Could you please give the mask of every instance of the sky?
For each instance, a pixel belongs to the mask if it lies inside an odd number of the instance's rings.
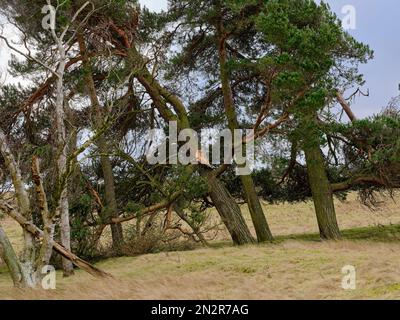
[[[364,75],[366,82],[364,91],[370,90],[370,96],[359,98],[353,106],[354,111],[361,117],[376,113],[386,106],[391,98],[400,94],[399,88],[400,80],[400,43],[399,39],[400,31],[400,0],[329,0],[328,2],[339,17],[344,17],[341,13],[342,8],[346,5],[352,5],[356,10],[356,29],[348,31],[357,39],[369,45],[375,51],[375,58],[367,64],[361,67],[361,71]]]
[[[341,13],[344,7],[349,5],[354,7],[355,11],[355,30],[348,30],[356,39],[369,45],[375,51],[375,58],[366,65],[361,66],[360,70],[366,81],[362,91],[370,93],[369,97],[358,97],[352,106],[356,114],[360,117],[365,117],[380,112],[383,107],[386,106],[391,98],[399,95],[400,73],[400,2],[399,0],[327,0],[333,10],[341,18],[346,18],[348,13]],[[140,0],[141,3],[152,10],[158,11],[167,8],[167,0]]]
[[[356,39],[369,45],[375,52],[375,58],[366,65],[363,65],[360,70],[364,75],[366,82],[365,86],[361,89],[366,93],[369,89],[370,97],[358,97],[352,106],[356,114],[360,117],[365,117],[379,112],[383,107],[387,105],[390,99],[400,94],[399,88],[400,80],[400,43],[399,39],[400,31],[400,0],[327,0],[333,10],[337,13],[340,18],[345,18],[347,15],[341,12],[344,7],[349,5],[354,7],[355,11],[355,30],[348,30]],[[141,4],[156,12],[167,8],[167,0],[139,0]],[[9,54],[2,43],[0,46],[0,69],[4,70],[6,68]]]

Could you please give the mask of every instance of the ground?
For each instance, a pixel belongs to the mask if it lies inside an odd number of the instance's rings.
[[[10,279],[4,267],[0,271],[0,299],[202,299],[400,299],[400,211],[395,201],[387,199],[378,210],[373,212],[359,204],[355,195],[351,195],[348,201],[336,204],[339,222],[345,239],[337,242],[321,242],[318,237],[312,203],[289,205],[264,205],[272,231],[277,237],[276,243],[241,247],[234,247],[223,239],[213,242],[211,248],[180,252],[173,252],[112,259],[98,263],[97,266],[111,273],[115,279],[106,281],[94,279],[82,271],[77,271],[75,277],[63,279],[61,274],[57,274],[57,289],[53,291],[22,291],[12,288]],[[356,268],[356,290],[346,290],[342,289],[342,268],[348,264]],[[11,236],[13,242],[18,245],[20,230],[10,221],[6,220],[1,222]]]

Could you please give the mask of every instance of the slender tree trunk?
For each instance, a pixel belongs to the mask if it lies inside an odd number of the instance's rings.
[[[227,228],[232,238],[233,242],[237,245],[242,245],[247,244],[254,243],[254,240],[242,215],[240,208],[234,199],[229,193],[229,192],[220,180],[211,174],[207,175],[210,191],[210,196],[223,222]]]
[[[259,242],[273,241],[273,237],[268,224],[261,204],[256,192],[253,180],[250,175],[240,176],[247,203],[255,229],[257,236]],[[226,37],[220,25],[219,36],[219,52],[220,76],[224,101],[224,105],[229,127],[232,132],[236,129],[239,129],[239,126],[235,109],[234,102],[229,73],[226,67],[227,62]]]
[[[101,154],[100,159],[104,180],[106,207],[102,214],[106,215],[102,217],[106,222],[111,218],[118,218],[118,209],[115,191],[115,183],[112,165],[109,156],[107,156],[109,150],[105,136],[100,136],[97,141],[97,145]],[[78,40],[85,70],[86,87],[90,98],[93,110],[96,128],[101,126],[103,119],[103,115],[92,75],[92,68],[87,53],[85,41],[82,35],[78,35]],[[111,224],[112,237],[114,250],[119,254],[121,253],[121,247],[124,241],[123,234],[122,223]]]
[[[246,199],[248,206],[256,232],[258,241],[260,242],[273,241],[273,236],[271,232],[264,213],[261,203],[254,186],[253,178],[249,175],[245,176],[241,176],[241,181],[243,186]]]
[[[317,146],[306,146],[304,149],[306,157],[308,175],[314,203],[317,218],[321,237],[322,239],[331,240],[340,239],[340,233],[337,221],[331,186],[326,173],[325,161],[321,149]]]
[[[4,132],[0,128],[0,151],[4,159],[7,168],[10,173],[14,188],[19,210],[25,219],[30,222],[32,221],[32,217],[29,197],[18,165],[10,149]],[[35,250],[35,241],[33,236],[25,230],[23,230],[24,246],[21,258],[21,267],[26,275],[26,285],[33,288],[35,284],[35,259],[36,255]]]
[[[106,219],[113,218],[118,218],[118,211],[115,192],[114,178],[111,163],[109,158],[103,155],[101,161],[105,184],[106,212],[107,216]],[[119,254],[121,253],[121,247],[124,241],[123,234],[122,224],[118,223],[119,224],[112,224],[111,226],[113,245],[115,251]]]
[[[57,196],[58,200],[56,211],[56,216],[60,216],[60,225],[61,243],[65,248],[66,250],[71,251],[71,232],[69,214],[68,187],[68,182],[65,176],[67,169],[67,150],[66,135],[65,120],[64,97],[64,84],[63,79],[65,71],[66,59],[65,50],[63,44],[59,42],[57,42],[59,54],[59,65],[57,71],[58,75],[56,89],[56,103],[55,107],[56,121],[57,147],[57,167],[60,192]],[[73,264],[68,259],[62,258],[63,268],[63,273],[65,277],[71,276],[73,273]]]
[[[8,268],[15,287],[27,287],[26,279],[24,279],[22,269],[20,263],[14,250],[5,232],[0,225],[0,256],[5,262]]]

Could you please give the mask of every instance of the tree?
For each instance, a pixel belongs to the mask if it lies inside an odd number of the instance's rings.
[[[173,70],[180,69],[187,74],[199,72],[197,76],[212,79],[213,86],[218,85],[222,96],[222,103],[230,131],[241,129],[237,115],[239,107],[236,103],[233,88],[233,81],[229,67],[229,59],[234,57],[231,51],[243,49],[233,48],[229,42],[241,41],[240,37],[249,32],[248,24],[252,16],[257,14],[260,6],[252,2],[248,4],[239,5],[232,8],[232,4],[228,1],[170,1],[170,8],[172,19],[183,26],[177,37],[182,48],[178,55],[173,62]],[[244,196],[248,205],[257,236],[259,242],[271,241],[273,238],[265,217],[263,210],[250,175],[241,175],[240,179],[243,187]],[[210,102],[205,108],[210,108]]]
[[[352,84],[362,83],[362,78],[358,74],[357,65],[366,61],[373,55],[369,48],[353,39],[350,35],[344,32],[340,23],[336,16],[331,13],[329,6],[323,3],[318,5],[313,1],[269,1],[257,22],[258,27],[262,33],[265,41],[274,43],[279,51],[278,60],[278,66],[283,69],[274,82],[281,87],[280,96],[285,95],[294,90],[299,98],[289,109],[297,126],[295,136],[301,143],[306,156],[308,174],[316,212],[322,239],[336,239],[340,236],[334,209],[332,192],[326,171],[325,161],[320,148],[324,144],[318,116],[325,107],[330,96],[334,96],[339,85],[348,86]]]
[[[251,1],[244,3],[237,1],[171,1],[172,21],[179,17],[179,32],[177,32],[177,43],[183,47],[180,53],[174,58],[171,79],[176,75],[176,70],[181,70],[185,77],[190,75],[195,79],[200,76],[209,81],[200,91],[205,91],[217,84],[222,84],[214,91],[220,94],[209,94],[213,98],[204,99],[208,104],[201,108],[201,112],[209,110],[221,94],[229,125],[233,129],[239,126],[237,116],[238,110],[246,110],[249,114],[241,114],[247,126],[249,122],[256,131],[255,138],[259,139],[271,130],[271,124],[257,131],[266,120],[275,119],[279,124],[290,121],[299,129],[291,140],[304,143],[302,149],[306,151],[309,168],[308,172],[316,205],[316,212],[323,238],[337,238],[339,233],[334,210],[332,193],[329,189],[329,183],[325,169],[324,160],[321,151],[323,143],[318,128],[317,117],[327,104],[327,98],[333,94],[339,84],[345,86],[362,82],[355,69],[349,68],[342,62],[346,60],[356,65],[360,62],[365,62],[371,55],[369,48],[357,42],[343,31],[340,23],[326,4],[317,5],[314,1]],[[256,217],[265,217],[257,208],[259,201],[249,201],[249,197],[255,198],[254,185],[249,177],[241,177],[250,207],[255,225],[262,226],[259,230],[259,235],[262,239],[261,230],[267,231],[267,224]],[[326,186],[321,194],[317,185]]]
[[[113,52],[117,51],[117,56],[122,57],[125,65],[123,78],[130,74],[134,77],[152,100],[155,107],[164,121],[168,123],[170,121],[177,121],[179,130],[183,130],[191,127],[190,121],[188,115],[187,110],[182,100],[156,79],[154,75],[155,73],[148,70],[146,62],[147,58],[143,57],[136,46],[139,46],[139,41],[135,38],[135,34],[139,34],[141,30],[129,29],[125,30],[126,25],[122,24],[116,19],[107,18],[109,29],[98,36],[113,44]],[[241,214],[239,207],[227,191],[225,191],[225,198],[231,202],[230,206],[218,206],[217,209],[220,212],[221,216],[230,217],[233,222],[226,226],[232,235],[235,243],[242,244],[252,242],[252,238]],[[210,192],[217,199],[220,195],[219,191],[226,189],[220,184],[218,191],[212,188]],[[186,172],[187,176],[196,171],[195,168],[188,167]],[[213,179],[215,178],[203,172],[204,177],[208,179]],[[216,178],[216,184],[221,183]],[[214,182],[211,186],[217,186]]]
[[[112,165],[108,155],[110,150],[107,145],[107,142],[104,136],[100,136],[97,143],[99,148],[101,165],[104,179],[105,191],[106,208],[102,208],[106,214],[104,221],[111,217],[116,219],[118,216],[118,210],[115,192],[115,184]],[[102,111],[98,97],[96,87],[94,82],[92,68],[86,45],[85,40],[82,34],[78,34],[78,42],[81,55],[83,59],[83,71],[88,93],[92,106],[94,118],[94,124],[96,128],[100,127],[103,121],[103,115],[104,111]],[[121,247],[123,243],[123,233],[121,224],[114,224],[111,226],[113,243],[116,252],[121,253]]]
[[[21,63],[14,61],[14,67],[17,72],[27,73],[32,72],[43,72],[50,73],[51,77],[28,100],[27,104],[16,115],[12,120],[16,122],[20,112],[25,112],[43,96],[52,84],[54,85],[55,102],[54,100],[55,137],[54,141],[57,177],[52,197],[54,213],[50,214],[45,189],[41,180],[38,160],[34,155],[32,162],[32,173],[39,202],[39,207],[44,228],[44,242],[37,260],[39,264],[35,263],[34,240],[35,232],[24,229],[26,242],[25,247],[25,256],[23,268],[31,278],[27,286],[34,286],[36,282],[35,275],[40,266],[48,264],[51,256],[54,233],[54,226],[56,219],[60,218],[60,227],[61,241],[65,252],[71,251],[70,236],[71,237],[68,192],[68,180],[73,169],[72,164],[75,158],[69,159],[67,149],[68,145],[65,125],[66,117],[65,105],[66,99],[64,82],[66,69],[77,61],[71,62],[68,58],[68,51],[76,35],[76,30],[80,29],[92,12],[86,10],[90,2],[82,3],[75,12],[63,9],[61,4],[51,13],[60,20],[66,19],[61,25],[61,32],[57,34],[55,25],[51,24],[49,31],[56,47],[56,54],[53,56],[51,41],[47,38],[40,38],[46,31],[42,29],[38,22],[20,18],[19,11],[24,5],[23,1],[11,3],[5,0],[2,12],[22,33],[26,53],[10,43],[4,36],[0,36],[13,51],[27,59]],[[25,188],[20,168],[16,163],[5,134],[1,130],[1,150],[12,179],[18,201],[18,208],[27,222],[32,223],[32,206]],[[63,254],[64,275],[69,277],[73,272],[73,265],[70,257]],[[93,140],[75,152],[75,157],[84,152]],[[99,126],[95,135],[95,140],[103,133],[104,128]],[[76,20],[83,11],[87,15],[76,25]],[[32,50],[38,47],[42,50],[36,55],[32,55]],[[33,3],[34,8],[41,9],[41,3]],[[29,139],[34,143],[34,133],[30,132]],[[50,58],[44,58],[50,51]],[[29,115],[25,122],[30,123]],[[51,0],[46,3],[51,7]],[[11,128],[16,123],[10,123]],[[25,68],[20,66],[26,63]],[[71,30],[73,24],[75,29]]]

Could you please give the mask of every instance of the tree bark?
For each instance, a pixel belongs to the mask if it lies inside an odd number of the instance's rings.
[[[261,204],[256,192],[253,180],[250,175],[245,175],[240,177],[247,203],[255,230],[256,230],[257,238],[259,242],[273,241],[273,237],[268,224]],[[229,127],[232,132],[236,129],[239,129],[239,125],[235,109],[233,95],[230,80],[229,72],[226,67],[227,62],[226,39],[222,26],[220,25],[218,30],[219,50],[220,77],[222,88],[224,105]]]
[[[0,225],[0,256],[5,262],[8,268],[15,287],[26,287],[27,285],[22,272],[20,263],[14,250],[5,232]]]
[[[57,195],[58,201],[55,215],[60,217],[60,222],[61,244],[69,251],[71,251],[71,232],[69,216],[68,184],[66,177],[64,176],[67,170],[67,150],[66,135],[65,120],[64,97],[64,84],[63,80],[66,62],[66,55],[64,47],[59,38],[57,43],[59,55],[59,65],[57,71],[58,78],[56,84],[56,99],[55,112],[56,116],[57,152],[57,162],[56,160],[58,174],[59,194]],[[63,268],[63,273],[65,277],[71,276],[73,273],[73,264],[68,259],[62,258]]]
[[[241,180],[246,198],[247,203],[255,229],[257,236],[259,242],[273,241],[273,236],[266,219],[261,203],[254,186],[253,178],[249,175],[245,176],[241,176]]]
[[[340,239],[340,233],[335,211],[335,208],[333,198],[333,194],[330,183],[327,176],[324,157],[319,146],[306,146],[304,149],[305,153],[310,186],[311,188],[314,204],[320,232],[321,238],[327,240],[333,240]]]
[[[27,193],[20,169],[11,151],[6,137],[3,131],[0,128],[0,151],[4,159],[6,167],[10,173],[16,196],[19,210],[25,219],[30,222],[32,221],[32,216],[29,197]],[[30,233],[23,229],[24,245],[23,253],[21,257],[21,266],[27,276],[26,282],[28,287],[33,287],[35,283],[34,275],[35,269],[34,265],[35,263],[35,243],[34,238]]]
[[[337,92],[336,96],[338,100],[338,101],[347,115],[351,122],[355,122],[357,119],[356,115],[355,114],[352,110],[350,106],[347,102],[343,96],[340,92]]]
[[[115,183],[112,165],[108,155],[109,151],[105,137],[102,136],[97,139],[97,145],[101,154],[100,160],[104,179],[104,187],[106,206],[103,211],[104,216],[102,217],[104,221],[108,221],[111,218],[118,218],[118,209],[115,191]],[[93,110],[95,122],[95,127],[97,128],[101,126],[103,117],[101,108],[92,74],[92,68],[88,56],[85,41],[82,35],[78,35],[78,40],[82,57],[83,65],[85,69],[85,74],[86,86],[91,102]],[[124,241],[122,225],[121,223],[111,224],[113,247],[117,254],[121,254],[121,248]]]
[[[227,228],[235,245],[242,245],[254,243],[254,240],[242,215],[240,208],[237,204],[233,197],[229,193],[229,192],[220,180],[211,173],[207,175],[210,191],[210,196],[223,222]]]

